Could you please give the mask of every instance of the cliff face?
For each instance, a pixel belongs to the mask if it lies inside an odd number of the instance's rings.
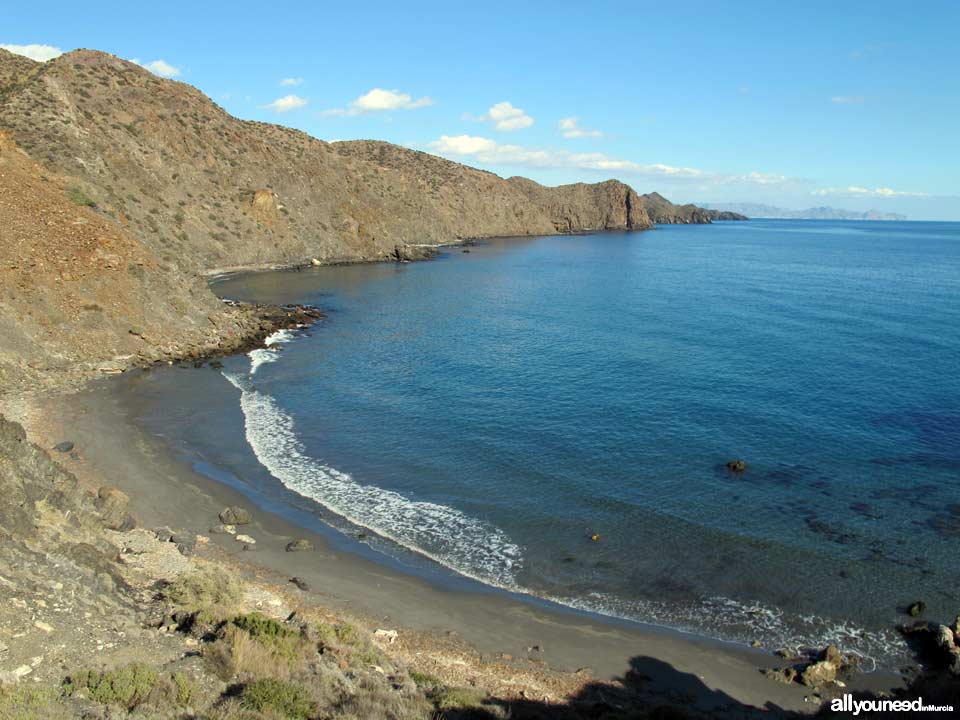
[[[163,260],[200,270],[256,264],[294,262],[316,257],[322,261],[384,259],[399,245],[434,245],[465,237],[541,234],[615,228],[648,229],[656,219],[647,212],[649,204],[626,185],[615,181],[548,188],[520,178],[506,179],[430,155],[380,142],[363,141],[329,144],[288,128],[235,119],[190,85],[158,78],[140,67],[104,53],[82,49],[41,64],[0,51],[0,127],[8,128],[16,142],[42,164],[74,179],[100,211],[134,233]],[[656,207],[661,222],[709,222],[709,217],[685,205],[677,215],[662,197]]]

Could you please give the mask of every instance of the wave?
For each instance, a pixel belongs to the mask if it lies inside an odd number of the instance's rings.
[[[245,420],[245,438],[261,464],[288,489],[320,504],[354,524],[367,528],[381,536],[468,577],[506,589],[515,589],[517,572],[522,562],[522,550],[500,529],[445,505],[410,499],[396,492],[356,482],[351,475],[331,467],[308,455],[296,433],[294,419],[281,409],[273,397],[254,388],[252,378],[258,367],[276,360],[275,351],[258,349],[249,353],[251,367],[247,375],[224,372],[224,376],[241,392],[241,407]],[[290,341],[286,336],[273,342]]]
[[[869,631],[850,623],[813,615],[795,615],[758,603],[746,603],[720,596],[707,598],[688,604],[637,599],[629,600],[605,593],[595,592],[583,597],[553,596],[546,598],[561,605],[609,617],[655,625],[727,641],[746,643],[760,641],[765,648],[798,651],[806,648],[819,649],[833,643],[845,653],[859,656],[863,671],[871,672],[881,667],[892,667],[909,659],[908,649],[901,636],[893,631]]]
[[[288,343],[294,338],[294,330],[288,329],[281,329],[268,336],[264,341],[265,347],[253,350],[248,353],[251,363],[249,374],[254,375],[259,367],[267,363],[275,362],[279,356],[279,348],[275,347],[276,345]]]

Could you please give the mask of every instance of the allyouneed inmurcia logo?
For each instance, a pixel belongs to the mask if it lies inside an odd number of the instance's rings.
[[[846,694],[841,697],[832,699],[830,706],[832,712],[849,712],[856,716],[862,713],[889,712],[953,712],[953,705],[926,705],[921,697],[914,700],[855,700],[851,694]]]

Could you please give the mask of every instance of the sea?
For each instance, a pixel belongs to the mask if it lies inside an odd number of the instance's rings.
[[[462,580],[595,614],[768,647],[822,646],[829,641],[863,657],[865,669],[895,667],[907,654],[894,628],[910,601],[924,600],[928,617],[952,622],[960,605],[960,223],[755,220],[626,232],[500,239],[446,249],[432,262],[335,266],[232,276],[212,286],[224,299],[316,304],[328,314],[318,325],[271,335],[269,346],[197,371],[217,392],[196,393],[192,375],[171,367],[137,383],[139,421],[192,456],[198,469],[229,482],[274,513],[315,517],[357,549],[403,569],[452,582]],[[732,459],[747,463],[742,473],[726,469]]]

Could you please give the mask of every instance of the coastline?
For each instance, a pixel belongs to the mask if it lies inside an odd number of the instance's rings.
[[[757,707],[770,705],[789,710],[814,710],[818,703],[806,701],[811,689],[772,682],[760,672],[780,660],[769,652],[661,628],[605,618],[516,597],[494,589],[453,589],[395,569],[348,546],[350,542],[331,542],[331,533],[310,531],[254,505],[243,494],[198,472],[160,438],[150,437],[132,423],[117,383],[104,379],[69,397],[42,397],[23,402],[10,414],[25,425],[32,440],[48,447],[68,436],[78,446],[78,459],[66,458],[63,465],[80,477],[109,482],[131,497],[131,506],[144,527],[166,526],[210,536],[210,545],[232,563],[287,592],[296,590],[288,581],[293,575],[306,581],[313,590],[303,595],[334,612],[365,618],[369,626],[398,629],[418,662],[450,664],[452,644],[454,668],[483,677],[501,693],[531,683],[551,689],[544,696],[567,696],[588,681],[609,681],[639,669],[650,678],[651,695],[682,692],[696,697],[696,705],[703,708],[730,701]],[[240,504],[254,511],[254,523],[243,530],[257,540],[253,553],[244,551],[231,535],[210,534],[222,507]],[[886,674],[860,675],[856,689],[888,690],[897,680]],[[308,553],[286,553],[283,547],[294,538],[308,538],[317,549]]]

